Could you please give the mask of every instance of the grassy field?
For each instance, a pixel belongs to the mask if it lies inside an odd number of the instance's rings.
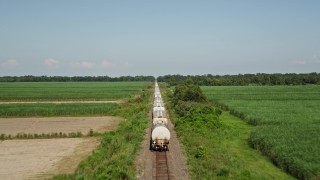
[[[104,116],[109,115],[111,111],[115,109],[118,105],[114,103],[91,103],[83,104],[79,103],[61,104],[39,103],[33,103],[29,104],[0,104],[0,117],[6,118],[13,117],[43,117],[66,116]]]
[[[320,102],[320,86],[248,86],[244,87],[201,87],[207,95],[209,99],[225,106],[234,114],[255,126],[250,133],[248,141],[251,146],[259,150],[266,155],[276,164],[284,170],[301,179],[320,178],[320,110],[319,106]]]
[[[69,104],[49,103],[49,101],[88,100],[116,100],[126,98],[128,98],[134,94],[141,93],[143,88],[151,84],[148,82],[19,82],[15,83],[0,83],[0,102],[13,101],[25,101],[36,102],[25,104],[21,103],[15,104],[0,104],[0,117],[41,117],[64,116],[102,116],[109,115],[111,111],[119,105],[112,103],[89,103],[83,104],[74,102]],[[38,101],[46,101],[47,103],[35,103]]]
[[[249,147],[247,143],[247,138],[249,134],[251,127],[244,122],[226,112],[224,112],[220,117],[222,125],[220,128],[214,130],[203,127],[201,129],[202,133],[194,133],[194,129],[190,128],[186,130],[178,130],[182,141],[184,142],[184,146],[187,147],[188,157],[188,163],[190,166],[189,172],[194,179],[294,179],[273,165],[271,161],[266,158],[260,153]],[[204,153],[203,158],[198,158],[193,154],[197,154],[202,147]]]
[[[213,107],[213,104],[203,102],[203,103],[198,104],[191,102],[191,107],[195,108],[197,111],[192,110],[185,113],[186,115],[177,114],[177,109],[179,112],[180,108],[173,107],[172,91],[166,89],[165,93],[166,103],[170,114],[170,118],[175,125],[175,130],[177,133],[180,141],[183,145],[188,159],[188,170],[192,179],[294,179],[273,165],[271,161],[264,157],[260,152],[253,149],[248,146],[247,139],[250,131],[253,127],[242,121],[228,112],[224,112],[217,118],[211,116],[220,112],[208,112],[208,108],[200,108],[203,107]],[[189,102],[184,102],[186,106]],[[192,115],[188,119],[190,112]]]
[[[100,100],[110,100],[128,98],[130,95],[141,92],[142,88],[146,86],[152,84],[148,82],[16,82],[14,83],[0,83],[0,101],[9,101],[38,100]]]

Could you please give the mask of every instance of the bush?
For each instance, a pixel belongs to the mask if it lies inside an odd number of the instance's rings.
[[[182,125],[180,124],[185,124],[182,126],[193,126],[197,127],[206,126],[211,128],[215,128],[220,126],[221,124],[219,118],[221,114],[221,110],[218,109],[214,107],[210,104],[205,104],[190,102],[185,102],[178,105],[176,105],[174,109],[178,116],[177,120],[175,122],[176,127],[178,127]]]
[[[176,86],[173,96],[172,101],[175,106],[179,101],[183,101],[200,102],[206,102],[207,100],[206,96],[203,93],[199,86],[194,84],[195,83],[191,80],[188,80],[183,83]]]

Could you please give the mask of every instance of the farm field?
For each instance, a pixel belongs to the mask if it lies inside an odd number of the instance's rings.
[[[55,175],[63,173],[68,174],[73,173],[80,162],[91,153],[92,150],[96,148],[100,141],[99,138],[66,138],[38,139],[19,140],[8,140],[0,141],[0,177],[7,179],[21,179],[30,178],[39,179],[49,178]],[[87,135],[91,128],[94,132],[107,132],[115,130],[123,118],[110,116],[108,117],[61,117],[39,118],[0,118],[0,132],[6,135],[12,135],[12,138],[19,133],[30,134],[37,134],[66,133],[64,134],[80,132],[85,135]]]
[[[164,97],[167,99],[167,103],[171,119],[175,125],[175,129],[181,143],[183,144],[188,161],[188,171],[192,179],[295,179],[272,164],[270,160],[265,157],[259,152],[249,147],[247,142],[247,138],[252,127],[240,119],[225,111],[221,111],[219,108],[215,107],[213,103],[202,101],[195,99],[181,103],[180,99],[187,99],[184,97],[196,97],[199,92],[202,93],[199,86],[199,91],[192,94],[190,91],[177,101],[175,98],[180,95],[171,94],[178,91],[166,88]],[[183,86],[179,86],[181,92]],[[193,85],[190,89],[196,89]]]
[[[1,179],[50,179],[53,175],[61,173],[73,173],[81,160],[85,159],[90,153],[99,144],[99,140],[96,138],[65,138],[63,139],[43,139],[21,140],[12,140],[0,141],[0,175]]]
[[[141,92],[142,88],[152,83],[146,82],[15,82],[13,83],[0,83],[0,101],[6,102],[7,101],[29,101],[68,100],[113,100],[127,98],[131,95]]]
[[[141,92],[143,88],[151,84],[148,82],[17,82],[13,83],[0,83],[0,117],[41,117],[64,116],[105,116],[110,115],[110,112],[116,108],[118,103],[124,102],[124,99],[128,98],[133,95]]]
[[[142,107],[134,100],[147,97],[140,97],[146,87],[152,83],[144,82],[70,82],[66,83],[44,82],[36,82],[26,83],[20,82],[18,83],[0,83],[0,130],[1,138],[6,140],[0,141],[0,177],[7,179],[27,179],[25,178],[45,179],[52,178],[53,175],[61,176],[73,174],[79,167],[79,163],[87,160],[86,158],[102,146],[101,142],[112,140],[115,133],[112,131],[118,131],[127,125],[130,129],[136,127],[131,124],[133,113],[141,112],[134,110],[133,106]],[[118,135],[133,140],[136,132],[132,132],[127,130]],[[125,143],[134,149],[138,144],[136,139],[136,146],[131,143]],[[90,136],[92,135],[97,137],[74,138],[77,137]],[[143,127],[141,123],[137,125],[142,131]],[[122,109],[129,105],[131,109]],[[130,161],[130,157],[125,157],[126,161]],[[109,157],[114,157],[111,153]],[[95,167],[95,165],[89,167]]]
[[[42,117],[65,116],[74,116],[72,117],[81,116],[105,116],[110,115],[111,112],[119,106],[114,103],[25,103],[3,104],[0,103],[0,117],[7,117],[5,118],[14,117]]]
[[[320,137],[320,110],[319,106],[320,102],[320,86],[311,86],[247,86],[243,87],[239,86],[235,87],[202,87],[202,89],[210,100],[226,106],[230,109],[231,113],[243,119],[249,123],[256,126],[252,130],[249,136],[248,141],[251,146],[259,150],[266,155],[277,165],[294,176],[302,179],[315,178],[320,178],[320,145],[319,141]]]
[[[38,134],[45,133],[43,134],[58,133],[65,133],[80,132],[85,135],[92,129],[95,132],[103,132],[108,131],[115,130],[121,119],[120,117],[103,116],[101,117],[53,117],[47,118],[49,117],[39,118],[0,118],[0,132],[9,135],[17,135],[18,133],[31,134]]]

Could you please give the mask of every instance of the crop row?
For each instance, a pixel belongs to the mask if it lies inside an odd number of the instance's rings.
[[[104,100],[117,99],[128,98],[130,95],[141,92],[142,88],[150,84],[146,82],[18,82],[16,83],[0,83],[0,101],[31,100],[66,100],[70,99],[74,100],[78,99],[81,100],[85,99],[96,100]]]
[[[209,99],[225,106],[235,115],[245,120],[255,126],[251,132],[248,141],[251,146],[259,150],[270,158],[279,167],[300,179],[308,179],[320,176],[320,145],[319,141],[320,137],[320,110],[318,106],[320,103],[320,86],[248,86],[246,87],[202,87]]]
[[[93,115],[95,116],[100,115],[102,116],[109,115],[111,111],[117,107],[118,105],[114,103],[92,103],[84,104],[78,103],[62,104],[40,103],[33,103],[29,104],[0,104],[0,117],[41,117],[64,116],[86,116]]]

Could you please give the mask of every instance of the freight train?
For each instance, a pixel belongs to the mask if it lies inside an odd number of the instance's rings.
[[[157,82],[155,82],[155,90],[153,107],[152,116],[152,125],[150,141],[150,150],[157,151],[165,151],[169,150],[168,146],[170,139],[170,132],[168,128],[168,121],[166,112],[159,87]]]

